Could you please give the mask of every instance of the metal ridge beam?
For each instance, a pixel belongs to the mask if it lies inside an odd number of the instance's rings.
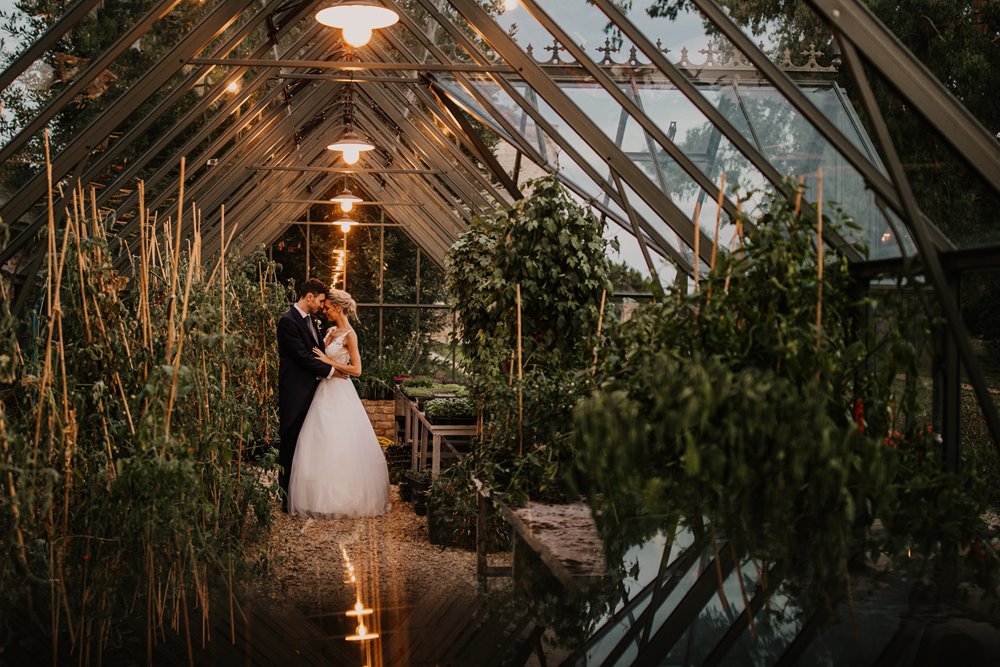
[[[281,60],[238,58],[189,58],[183,64],[194,65],[240,66],[251,67],[282,68],[298,68],[343,71],[407,71],[434,72],[515,73],[512,68],[504,66],[485,66],[466,64],[387,62],[337,61],[313,60]]]
[[[376,167],[372,168],[334,167],[299,165],[269,165],[259,164],[248,167],[253,170],[279,171],[322,172],[326,173],[351,174],[434,174],[440,175],[447,172],[439,169],[387,168]]]

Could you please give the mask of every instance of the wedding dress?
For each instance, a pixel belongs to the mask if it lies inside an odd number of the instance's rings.
[[[330,378],[320,382],[306,416],[296,446],[291,471],[288,508],[290,513],[318,518],[348,518],[382,515],[391,509],[387,464],[365,409],[352,382],[342,378]],[[343,344],[349,330],[336,335],[324,351],[330,358],[345,364],[350,362],[349,353]]]

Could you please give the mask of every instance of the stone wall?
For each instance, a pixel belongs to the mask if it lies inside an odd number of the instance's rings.
[[[395,428],[394,399],[382,400],[377,400],[361,399],[371,421],[374,430],[377,436],[385,437],[395,442]]]

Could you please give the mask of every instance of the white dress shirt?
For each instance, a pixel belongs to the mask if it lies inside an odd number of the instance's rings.
[[[316,343],[318,347],[321,347],[316,329],[310,317],[310,314],[301,309],[297,304],[293,304],[293,306],[296,310],[304,319],[309,318],[307,325],[313,334]],[[335,372],[335,368],[331,366],[327,379],[332,378]]]

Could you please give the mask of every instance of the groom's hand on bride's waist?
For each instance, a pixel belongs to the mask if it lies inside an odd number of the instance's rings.
[[[331,377],[335,378],[344,379],[349,379],[350,376],[340,371],[334,371],[333,375]]]

